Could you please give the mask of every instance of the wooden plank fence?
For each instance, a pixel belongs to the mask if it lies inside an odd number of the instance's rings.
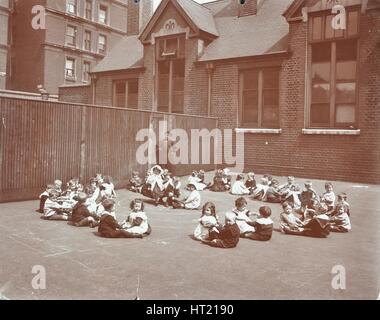
[[[161,120],[167,120],[170,128],[182,128],[188,133],[189,139],[191,129],[204,128],[211,130],[217,127],[217,119],[194,116],[169,114],[145,111],[47,101],[5,97],[0,97],[0,202],[36,199],[47,183],[52,183],[54,179],[59,178],[65,183],[72,177],[79,177],[82,183],[87,183],[88,179],[98,173],[109,175],[113,178],[117,188],[124,187],[132,171],[139,171],[143,176],[148,166],[139,164],[136,159],[136,151],[142,142],[138,142],[135,138],[139,129],[154,127],[154,123]],[[216,167],[212,164],[203,166],[183,165],[174,166],[170,169],[177,175],[189,174],[193,168],[198,169],[212,170]]]

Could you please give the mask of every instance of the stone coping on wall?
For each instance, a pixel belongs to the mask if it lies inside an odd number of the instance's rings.
[[[281,134],[282,130],[283,129],[278,129],[260,128],[235,128],[235,132],[238,133],[243,133],[262,134]]]
[[[360,129],[308,129],[304,128],[303,130],[302,128],[302,134],[311,135],[360,135]]]

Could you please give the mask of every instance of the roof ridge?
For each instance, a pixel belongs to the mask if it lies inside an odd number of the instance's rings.
[[[190,1],[197,5],[198,6],[208,10],[208,11],[212,11],[210,9],[206,7],[202,4],[197,2],[194,0],[184,0],[186,1]],[[216,0],[219,1],[221,0]]]

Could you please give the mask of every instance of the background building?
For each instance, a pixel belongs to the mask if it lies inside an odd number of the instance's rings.
[[[12,0],[0,0],[0,61],[0,89],[6,89],[9,81],[10,69],[10,57],[11,33],[10,31],[11,21]]]
[[[218,117],[220,129],[232,129],[245,135],[245,168],[260,173],[302,176],[314,178],[372,182],[380,183],[380,149],[378,141],[380,134],[379,92],[380,84],[380,2],[375,0],[340,0],[346,11],[346,28],[333,30],[331,22],[334,16],[332,9],[335,2],[323,0],[246,0],[242,7],[236,0],[219,0],[201,5],[191,0],[163,0],[140,35],[124,37],[93,70],[94,80],[85,90],[74,88],[62,88],[60,98],[67,101],[77,101],[110,106]]]
[[[124,36],[137,34],[152,13],[152,4],[150,0],[137,2],[133,0],[30,0],[16,2],[14,16],[14,27],[13,31],[14,43],[12,50],[12,74],[11,89],[32,92],[37,91],[37,86],[41,84],[51,94],[57,94],[59,86],[63,84],[83,85],[89,82],[89,72]],[[33,17],[32,8],[36,5],[42,5],[46,11],[46,28],[34,30],[31,23]]]

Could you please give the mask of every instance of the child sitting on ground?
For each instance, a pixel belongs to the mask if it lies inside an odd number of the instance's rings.
[[[306,209],[311,200],[317,199],[318,197],[312,186],[312,182],[310,181],[306,181],[304,185],[305,187],[305,188],[301,193],[300,197],[301,199],[301,211],[303,214]]]
[[[336,213],[330,217],[330,231],[335,232],[349,232],[351,229],[351,224],[349,216],[347,210],[347,206],[340,204],[336,206]]]
[[[236,179],[231,189],[231,194],[236,195],[246,195],[250,194],[250,190],[245,186],[244,181],[244,176],[243,174],[239,174]]]
[[[39,197],[40,201],[39,209],[36,210],[36,212],[43,213],[44,211],[44,209],[45,203],[49,196],[49,192],[47,191],[50,189],[54,189],[57,193],[59,197],[62,193],[62,181],[57,179],[57,180],[54,181],[54,185],[48,185],[46,189],[43,193],[41,193]]]
[[[327,210],[328,212],[332,212],[334,210],[336,197],[335,198],[335,194],[333,190],[333,186],[331,182],[326,182],[325,185],[325,191],[321,197],[320,198],[320,202],[326,205]]]
[[[67,188],[65,194],[65,196],[69,197],[71,199],[76,200],[76,198],[80,192],[83,192],[83,187],[79,182],[79,178],[73,177],[75,178],[71,178],[67,184]]]
[[[269,181],[265,178],[263,177],[260,182],[256,187],[253,192],[252,195],[254,199],[261,201],[264,199],[266,199],[266,194],[269,188]]]
[[[148,191],[150,192],[146,193],[151,196],[154,200],[156,207],[159,203],[161,198],[163,197],[164,193],[164,185],[162,177],[163,172],[162,168],[158,165],[155,165],[151,170],[147,178],[146,183],[148,187]]]
[[[224,248],[232,248],[236,247],[239,241],[240,233],[239,227],[236,223],[236,215],[231,212],[227,212],[225,218],[225,224],[223,227],[213,228],[217,230],[212,232],[212,237],[208,240],[202,240],[202,243],[209,245],[213,247]]]
[[[172,206],[173,204],[173,199],[178,198],[180,197],[181,193],[180,189],[181,185],[180,179],[176,176],[175,175],[167,185],[164,192],[164,196],[162,197],[162,201],[165,207]]]
[[[215,174],[214,178],[213,179],[213,183],[210,187],[210,190],[216,192],[222,192],[226,191],[223,180],[223,171],[219,169],[218,169]]]
[[[231,189],[231,185],[232,177],[228,168],[224,168],[226,169],[223,169],[222,179],[224,186],[225,190],[227,191]]]
[[[127,185],[127,189],[133,192],[136,192],[141,193],[143,183],[140,177],[139,178],[139,173],[136,171],[135,170],[132,174],[132,176],[129,180],[129,181]]]
[[[247,209],[247,202],[245,198],[241,197],[235,200],[235,207],[232,211],[236,216],[236,223],[239,227],[241,236],[244,237],[245,233],[251,232],[255,232],[255,228],[253,226],[253,221],[249,218],[252,216],[256,216],[257,218],[258,214],[252,213]]]
[[[208,186],[202,182],[201,178],[198,177],[198,172],[194,170],[188,179],[188,185],[194,185],[196,188],[196,190],[201,191],[203,190]]]
[[[144,211],[144,204],[143,200],[139,199],[134,199],[130,204],[131,212],[128,217],[121,225],[125,231],[129,233],[131,237],[136,236],[148,236],[151,232],[151,228],[148,222],[147,214]]]
[[[188,209],[190,210],[194,210],[199,208],[201,204],[201,197],[200,193],[196,189],[194,185],[189,183],[188,188],[190,192],[189,196],[185,199],[186,200],[181,201],[177,199],[173,199],[173,208],[177,209],[182,208]]]
[[[141,235],[135,236],[124,230],[123,228],[116,219],[116,216],[114,211],[115,207],[115,201],[112,199],[106,199],[102,202],[102,206],[104,209],[100,218],[100,224],[99,222],[98,232],[101,237],[110,238],[126,238],[137,237],[141,238]]]
[[[285,201],[282,205],[283,211],[280,216],[280,227],[282,232],[287,233],[297,233],[301,234],[304,229],[304,226],[302,221],[296,216],[290,203]]]
[[[256,183],[255,176],[254,172],[251,172],[247,173],[247,179],[245,183],[246,189],[247,187],[250,192],[250,194],[252,194],[256,187]]]
[[[271,239],[273,230],[273,222],[271,218],[270,217],[272,212],[269,206],[262,206],[259,210],[259,215],[260,213],[259,219],[258,217],[256,221],[254,221],[253,225],[255,229],[255,232],[250,232],[245,234],[245,237],[253,240],[264,241],[268,241]]]
[[[341,205],[345,206],[347,208],[345,209],[349,217],[350,215],[350,205],[347,201],[347,194],[343,192],[339,194],[338,194],[337,198],[337,202],[336,206]],[[334,212],[335,213],[337,213],[336,208]]]
[[[69,219],[69,215],[74,205],[75,201],[69,200],[64,201],[59,199],[59,194],[52,185],[48,187],[48,197],[45,203],[43,215],[42,214],[41,219],[50,220],[61,220],[66,221]]]
[[[300,195],[300,187],[299,185],[295,183],[295,178],[292,176],[288,176],[287,181],[287,183],[279,187],[279,192],[281,192],[282,196],[282,201],[285,201],[291,204],[296,208],[298,208],[301,206]]]
[[[280,203],[281,201],[281,193],[277,190],[279,190],[279,182],[275,179],[273,179],[271,185],[267,190],[263,199],[263,201],[265,201],[271,203]]]
[[[112,182],[112,178],[109,176],[105,176],[104,179],[102,186],[101,194],[103,198],[104,199],[108,198],[109,199],[117,198],[115,190],[114,185]]]
[[[210,232],[213,228],[218,226],[218,218],[216,214],[216,210],[215,206],[212,202],[208,202],[203,206],[202,210],[202,214],[200,218],[199,220],[198,218],[199,223],[195,230],[193,235],[196,240],[200,240],[200,241],[209,239]]]
[[[283,206],[284,212],[280,215],[281,222],[280,226],[282,231],[287,234],[306,236],[314,237],[323,238],[327,237],[330,233],[329,220],[328,216],[324,214],[316,215],[310,220],[303,222],[297,217],[296,217],[290,204],[284,201]]]
[[[71,221],[74,226],[80,227],[89,226],[92,228],[98,225],[98,220],[99,220],[97,215],[90,213],[90,212],[87,207],[86,202],[88,198],[87,194],[82,192],[78,194],[78,201],[74,207],[72,213],[71,217]]]

